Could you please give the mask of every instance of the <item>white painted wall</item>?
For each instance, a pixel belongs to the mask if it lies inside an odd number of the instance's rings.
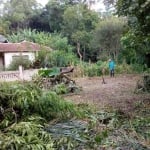
[[[22,55],[23,56],[24,55],[28,55],[30,61],[34,61],[35,59],[35,53],[31,52],[22,52],[22,54],[20,53],[5,53],[4,56],[5,68],[7,68],[10,64],[12,62],[12,58],[13,56],[17,56]]]

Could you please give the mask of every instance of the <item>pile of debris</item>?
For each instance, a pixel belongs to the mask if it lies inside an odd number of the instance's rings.
[[[39,86],[44,89],[52,89],[57,85],[63,84],[67,90],[67,93],[73,93],[79,90],[79,87],[77,86],[75,81],[71,79],[70,75],[73,71],[74,69],[75,68],[71,67],[55,68],[57,67],[53,68],[47,69],[40,69],[38,72],[38,76],[34,77],[33,78],[34,83],[35,83]]]

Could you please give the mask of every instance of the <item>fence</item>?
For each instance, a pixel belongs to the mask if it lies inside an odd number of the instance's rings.
[[[18,71],[6,71],[0,72],[0,81],[10,81],[25,80],[31,80],[33,75],[37,73],[38,70],[36,69],[27,70],[23,70],[22,67],[21,68],[20,66]]]
[[[14,72],[8,71],[10,72],[7,71],[5,72],[1,72],[0,75],[0,81],[8,81],[19,80],[20,75],[19,77],[19,71],[12,71]]]

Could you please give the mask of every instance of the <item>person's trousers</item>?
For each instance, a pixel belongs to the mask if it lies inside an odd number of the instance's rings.
[[[113,77],[114,77],[114,69],[111,69],[110,72],[110,76]]]

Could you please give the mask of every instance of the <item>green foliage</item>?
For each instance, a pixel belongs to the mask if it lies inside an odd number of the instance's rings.
[[[0,83],[1,88],[0,91],[0,106],[1,110],[0,117],[1,122],[0,125],[1,132],[0,133],[0,146],[2,150],[9,149],[14,149],[18,150],[23,149],[44,149],[53,150],[53,142],[51,139],[51,135],[44,131],[44,127],[42,124],[46,123],[45,117],[47,120],[56,119],[64,119],[79,115],[77,108],[71,103],[65,101],[54,92],[48,91],[44,92],[35,85],[31,83],[26,82],[20,83],[15,82],[11,83]]]
[[[109,74],[108,73],[108,63],[106,62],[99,61],[96,63],[82,63],[77,65],[78,70],[77,68],[78,77],[79,75],[80,77],[83,76],[90,76],[88,77],[101,76],[102,74],[102,69],[105,69],[105,75]]]
[[[53,150],[53,142],[51,138],[50,134],[44,131],[43,126],[36,123],[30,120],[30,118],[29,117],[30,122],[25,122],[23,121],[16,124],[15,124],[9,128],[4,132],[0,132],[0,146],[2,150],[9,149],[22,150],[26,149],[37,150],[45,149],[49,150]],[[38,118],[31,118],[36,120]]]
[[[46,6],[44,11],[46,11],[46,15],[43,15],[47,18],[50,28],[50,30],[53,32],[57,31],[58,33],[61,29],[62,22],[63,18],[63,15],[65,7],[65,5],[64,7],[65,3],[60,1],[49,1]]]
[[[65,51],[61,51],[55,50],[57,51],[53,51],[47,54],[46,63],[45,61],[46,66],[51,67],[55,66],[60,67],[66,67],[71,64],[77,64],[77,62],[79,62],[78,58],[71,52],[66,53]]]
[[[62,36],[61,34],[55,33],[50,35],[52,36],[51,37],[50,44],[49,44],[51,48],[53,48],[55,50],[59,50],[64,51],[68,53],[68,52],[72,52],[73,46],[68,44],[68,39],[67,38]]]
[[[98,49],[102,49],[102,52],[99,53],[100,56],[98,57],[101,57],[101,53],[106,55],[107,56],[112,57],[116,59],[117,58],[121,48],[120,41],[122,34],[125,29],[126,24],[125,19],[121,18],[113,17],[108,17],[108,18],[103,20],[98,23],[96,28],[94,32],[92,44],[93,46],[91,47]]]
[[[35,103],[36,111],[38,111],[41,115],[42,116],[48,119],[48,120],[56,118],[66,118],[70,117],[74,115],[76,111],[73,104],[65,101],[54,92],[44,92],[40,98],[39,99],[39,103]]]
[[[149,48],[148,48],[150,44],[148,39],[149,39],[150,36],[144,37],[146,36],[138,35],[135,30],[131,30],[123,36],[121,40],[122,46],[123,46],[122,57],[124,57],[128,63],[138,63],[143,64],[145,61],[145,54],[149,53]]]
[[[132,70],[132,69],[131,65],[129,65],[125,62],[124,62],[121,64],[116,65],[115,72],[119,74],[125,73],[126,74],[135,72]]]
[[[42,77],[51,77],[56,76],[60,74],[60,69],[59,68],[53,67],[54,68],[46,69],[42,69],[38,70],[38,74]]]
[[[10,70],[18,70],[19,66],[22,65],[24,69],[29,69],[31,64],[31,61],[28,59],[26,59],[20,56],[20,57],[13,59],[11,63],[8,67],[8,68],[5,69]]]
[[[150,18],[150,14],[148,13],[149,9],[149,4],[150,4],[149,0],[142,1],[134,0],[135,1],[125,0],[127,1],[118,0],[117,3],[117,12],[119,15],[128,16],[130,22],[129,23],[133,28],[137,28],[135,29],[143,32],[143,33],[148,35],[150,32],[149,33]]]
[[[8,40],[15,43],[18,42],[25,40],[27,41],[34,42],[39,44],[48,46],[50,42],[51,38],[50,34],[49,33],[39,32],[34,29],[35,30],[31,30],[30,28],[28,29],[23,29],[17,30],[16,34],[14,31],[11,35],[7,35]]]
[[[29,18],[36,14],[38,12],[37,9],[38,11],[38,6],[36,1],[34,0],[29,0],[28,2],[25,0],[18,1],[14,0],[10,1],[6,0],[8,1],[3,2],[4,6],[3,8],[2,6],[3,10],[3,15],[2,15],[5,19],[5,21],[9,21],[10,23],[10,24],[9,28],[11,29],[15,28],[15,30],[18,28],[24,28],[29,25]]]
[[[131,125],[133,129],[134,130],[139,134],[140,134],[146,139],[148,139],[150,137],[150,133],[149,128],[150,118],[137,117],[136,119],[135,117],[135,119],[131,121]]]
[[[84,53],[84,55],[83,59],[85,60],[89,57],[87,57],[87,55],[90,56],[89,52],[87,51],[89,48],[92,35],[92,31],[94,30],[99,19],[98,16],[98,14],[93,11],[89,10],[85,5],[81,4],[78,4],[73,6],[67,7],[68,8],[64,11],[63,20],[63,26],[62,30],[65,36],[68,37],[69,41],[74,44],[75,42],[76,46],[77,47],[75,48],[79,50],[75,52],[79,55]],[[85,58],[86,56],[87,58]]]
[[[55,92],[42,92],[42,90],[32,83],[13,83],[9,84],[5,83],[1,83],[0,97],[1,107],[5,111],[9,110],[8,113],[10,112],[12,113],[12,117],[8,119],[7,115],[2,119],[4,120],[8,120],[10,124],[11,123],[15,121],[17,119],[33,114],[37,114],[49,119],[54,118],[57,116],[68,117],[74,114],[77,111],[73,108],[76,107],[72,104],[63,100],[63,99],[58,96],[57,96]]]
[[[0,146],[2,150],[9,149],[14,149],[18,150],[27,149],[48,149],[48,150],[64,148],[67,150],[74,149],[101,149],[105,147],[106,149],[111,148],[135,148],[140,147],[146,150],[147,145],[140,141],[141,136],[142,137],[142,141],[146,141],[149,137],[149,118],[148,114],[142,117],[128,118],[118,111],[105,111],[94,109],[86,104],[80,104],[76,107],[77,106],[71,103],[72,102],[67,102],[59,96],[55,92],[49,91],[43,91],[35,85],[31,83],[21,82],[23,83],[12,82],[14,83],[0,83],[0,112],[1,110],[0,117],[0,130]],[[45,126],[45,123],[50,120],[51,120],[50,124]],[[60,85],[60,92],[63,88],[63,85]],[[74,117],[79,117],[83,119],[78,120]],[[102,62],[99,62],[99,66],[103,64]],[[55,123],[57,119],[59,122]],[[71,120],[67,119],[74,118]],[[139,108],[138,106],[136,110]]]
[[[127,16],[129,26],[130,28],[128,33],[123,36],[122,41],[123,46],[124,50],[123,53],[128,63],[137,63],[144,64],[145,62],[145,55],[150,53],[149,47],[150,43],[150,32],[149,28],[150,24],[150,17],[149,13],[147,13],[149,10],[149,4],[150,4],[149,0],[143,1],[134,0],[136,1],[125,0],[127,1],[118,0],[117,3],[117,12],[118,14],[123,16]]]
[[[90,31],[89,32],[94,29],[96,24],[98,21],[98,15],[94,12],[90,10],[82,4],[77,4],[79,5],[76,5],[69,7],[65,10],[63,18],[64,22],[64,27],[63,27],[65,34],[66,34],[70,37],[71,35],[77,31],[82,31],[82,30],[86,31]]]
[[[99,76],[100,74],[100,70],[99,66],[98,66],[95,64],[86,64],[88,65],[84,66],[84,71],[85,75],[91,77],[95,76]]]
[[[61,94],[66,94],[68,92],[67,89],[66,85],[63,83],[59,84],[58,84],[54,86],[53,91],[54,91],[58,94],[60,95]]]
[[[9,33],[9,22],[4,20],[4,18],[0,16],[0,34],[5,35],[8,33]],[[0,7],[0,9],[1,9],[1,8]]]
[[[106,61],[100,61],[100,60],[96,63],[86,63],[78,64],[77,66],[78,70],[77,68],[78,77],[85,76],[93,77],[96,76],[100,76],[102,75],[102,71],[104,68],[105,72],[104,75],[108,75],[109,73],[108,62]],[[115,74],[124,74],[139,73],[148,72],[148,69],[143,65],[138,64],[134,63],[135,64],[130,64],[130,65],[126,63],[126,61],[121,62],[123,63],[117,63],[115,67]],[[82,73],[81,71],[82,69]]]
[[[146,70],[145,69],[144,65],[138,64],[131,64],[132,71],[138,73],[142,73]]]

